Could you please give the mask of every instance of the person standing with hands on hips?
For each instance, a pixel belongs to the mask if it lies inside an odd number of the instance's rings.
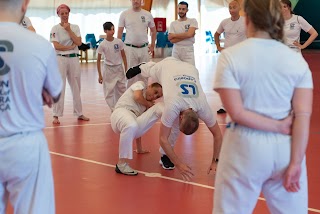
[[[78,47],[82,44],[81,39],[80,30],[78,26],[68,22],[69,19],[70,7],[62,3],[57,9],[57,13],[60,18],[61,22],[53,27],[50,35],[50,39],[53,44],[56,51],[58,62],[60,72],[62,77],[63,83],[63,88],[60,99],[57,103],[53,105],[53,124],[60,124],[59,117],[63,116],[64,107],[64,103],[66,83],[66,79],[68,79],[73,98],[73,105],[74,109],[73,113],[78,117],[78,120],[89,121],[89,118],[85,117],[82,112],[82,104],[80,95],[81,85],[81,73],[79,60],[78,55],[79,50]]]
[[[318,34],[316,30],[301,16],[296,15],[293,13],[291,4],[290,0],[281,0],[282,12],[283,16],[285,20],[284,30],[285,34],[285,43],[291,48],[299,52],[307,47],[317,38]],[[309,38],[307,40],[304,44],[300,44],[300,35],[301,29],[310,34]]]

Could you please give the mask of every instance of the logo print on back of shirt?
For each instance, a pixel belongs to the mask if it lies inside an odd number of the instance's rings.
[[[145,23],[146,22],[145,17],[146,16],[141,16],[142,23]]]
[[[13,44],[10,42],[6,40],[0,40],[0,52],[13,52]],[[0,76],[7,74],[10,70],[10,68],[4,61],[0,55]]]
[[[4,112],[5,111],[10,110],[10,95],[9,80],[5,80],[4,75],[5,75],[10,72],[10,68],[5,62],[1,56],[0,57],[0,111]],[[13,52],[13,44],[10,42],[6,40],[0,40],[0,53],[3,52]]]

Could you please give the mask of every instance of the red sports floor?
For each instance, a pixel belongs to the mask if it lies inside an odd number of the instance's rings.
[[[130,165],[135,169],[139,170],[140,175],[133,177],[116,174],[114,169],[118,156],[118,144],[119,136],[112,131],[110,124],[110,112],[103,97],[102,85],[98,84],[98,79],[95,63],[81,64],[82,72],[82,97],[84,114],[90,118],[90,122],[78,122],[72,114],[72,100],[70,89],[66,89],[65,116],[60,118],[61,126],[52,126],[51,109],[46,109],[46,122],[47,126],[44,131],[48,140],[51,155],[55,185],[56,209],[57,214],[144,214],[212,214],[214,183],[214,175],[205,173],[212,159],[212,137],[205,125],[201,124],[199,129],[193,136],[185,136],[181,134],[175,149],[176,153],[191,166],[195,175],[190,183],[183,182],[177,170],[165,171],[159,164],[158,140],[159,128],[159,122],[142,137],[144,147],[152,152],[148,154],[140,155],[134,154],[134,158]],[[307,51],[304,55],[310,66],[313,73],[314,85],[314,102],[307,159],[309,182],[309,213],[320,213],[320,171],[319,167],[320,159],[320,112],[320,53]],[[200,79],[212,109],[216,111],[220,105],[220,101],[216,93],[212,91],[212,86],[217,56],[205,55],[197,58],[197,67],[200,72]],[[269,214],[264,198],[259,198],[254,214]],[[225,128],[225,116],[217,115],[222,132]],[[159,173],[155,178],[152,173]]]

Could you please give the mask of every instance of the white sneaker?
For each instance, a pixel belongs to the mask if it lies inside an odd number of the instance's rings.
[[[138,172],[130,167],[128,164],[129,163],[125,163],[123,164],[117,164],[115,170],[118,173],[131,176],[134,176],[138,174]]]

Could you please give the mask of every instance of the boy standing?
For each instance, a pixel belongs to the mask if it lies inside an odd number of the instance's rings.
[[[127,70],[127,63],[126,56],[124,50],[124,43],[119,39],[113,37],[114,33],[114,26],[111,22],[107,22],[103,24],[104,31],[106,34],[106,38],[99,46],[97,50],[98,51],[97,68],[99,76],[98,82],[103,85],[105,99],[108,105],[112,112],[113,112],[115,105],[120,97],[125,92],[126,88],[126,79],[124,74],[124,70],[122,65],[122,61],[124,62],[125,70]],[[104,53],[103,75],[101,72],[101,57]]]

